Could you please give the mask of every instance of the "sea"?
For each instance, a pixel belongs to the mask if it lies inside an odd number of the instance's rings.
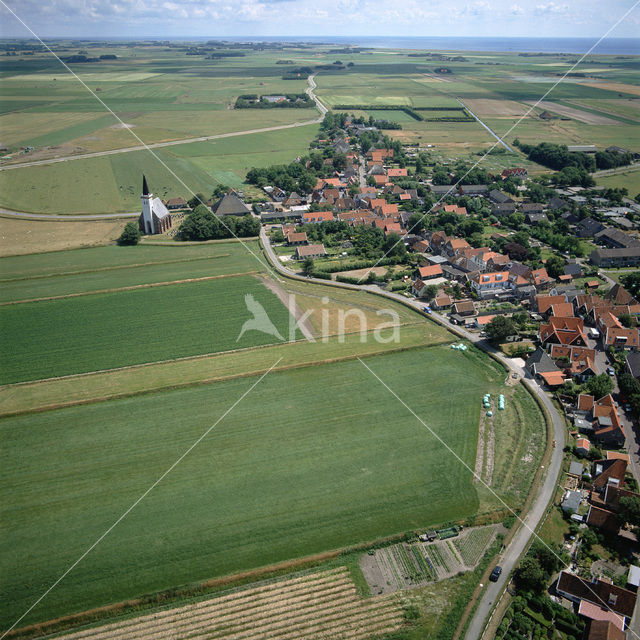
[[[437,37],[433,36],[417,37],[385,36],[252,36],[225,37],[221,38],[212,37],[207,39],[246,42],[300,42],[314,44],[332,44],[338,46],[345,46],[349,45],[368,48],[377,48],[449,51],[469,51],[535,53],[556,53],[583,54],[589,51],[599,39],[595,37],[556,38],[512,37]],[[640,55],[640,38],[605,38],[590,52],[595,54],[616,55]]]

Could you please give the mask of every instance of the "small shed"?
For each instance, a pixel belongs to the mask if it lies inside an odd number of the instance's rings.
[[[627,580],[627,584],[633,591],[637,591],[637,590],[640,585],[640,567],[634,565],[630,565],[629,572]]]
[[[561,507],[564,513],[576,513],[579,507],[582,500],[582,495],[580,491],[567,491],[565,495],[561,504]]]
[[[574,476],[581,477],[584,471],[584,467],[581,462],[577,461],[572,461],[568,473]]]

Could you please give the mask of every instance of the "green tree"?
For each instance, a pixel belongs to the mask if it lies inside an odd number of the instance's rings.
[[[629,328],[629,329],[634,327],[634,321],[631,315],[626,313],[624,313],[617,317],[621,323],[624,327]]]
[[[491,341],[497,344],[499,344],[505,340],[507,336],[517,333],[517,328],[514,321],[509,317],[502,315],[498,315],[489,322],[486,328],[486,332]]]
[[[621,497],[619,501],[618,519],[621,524],[628,523],[635,527],[640,527],[640,498],[635,496]]]
[[[546,262],[546,269],[550,277],[556,278],[564,273],[565,260],[558,256],[554,255],[548,258]]]
[[[634,296],[636,297],[640,296],[640,271],[635,271],[627,275],[621,277],[620,279],[625,288]]]
[[[303,262],[302,269],[304,274],[306,275],[310,275],[313,273],[314,269],[314,261],[311,257],[307,257]]]
[[[545,588],[547,577],[543,569],[537,559],[531,555],[527,555],[522,561],[515,574],[517,587],[523,591],[530,591],[537,592],[541,591]]]
[[[407,251],[403,241],[399,235],[391,233],[385,238],[383,245],[383,251],[386,257],[395,258],[402,260],[407,257]]]
[[[206,199],[205,195],[199,192],[194,195],[187,203],[190,208],[195,210],[196,206],[206,203]]]
[[[435,285],[427,285],[425,289],[425,296],[427,300],[431,300],[434,299],[438,291],[438,287]]]
[[[138,224],[134,222],[128,222],[125,226],[122,233],[118,239],[117,243],[122,246],[129,245],[136,245],[140,242],[141,234]]]
[[[605,373],[589,378],[586,387],[587,392],[592,395],[598,400],[603,397],[612,392],[614,385],[610,375]]]

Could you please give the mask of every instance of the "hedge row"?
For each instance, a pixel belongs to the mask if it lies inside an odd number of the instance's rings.
[[[334,109],[339,110],[376,110],[401,111],[418,121],[423,121],[423,117],[411,108],[403,105],[335,105]]]

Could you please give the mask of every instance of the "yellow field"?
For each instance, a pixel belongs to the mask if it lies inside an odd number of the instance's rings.
[[[54,221],[30,220],[8,217],[0,217],[0,257],[102,245],[111,243],[120,235],[127,220],[99,221]]]

